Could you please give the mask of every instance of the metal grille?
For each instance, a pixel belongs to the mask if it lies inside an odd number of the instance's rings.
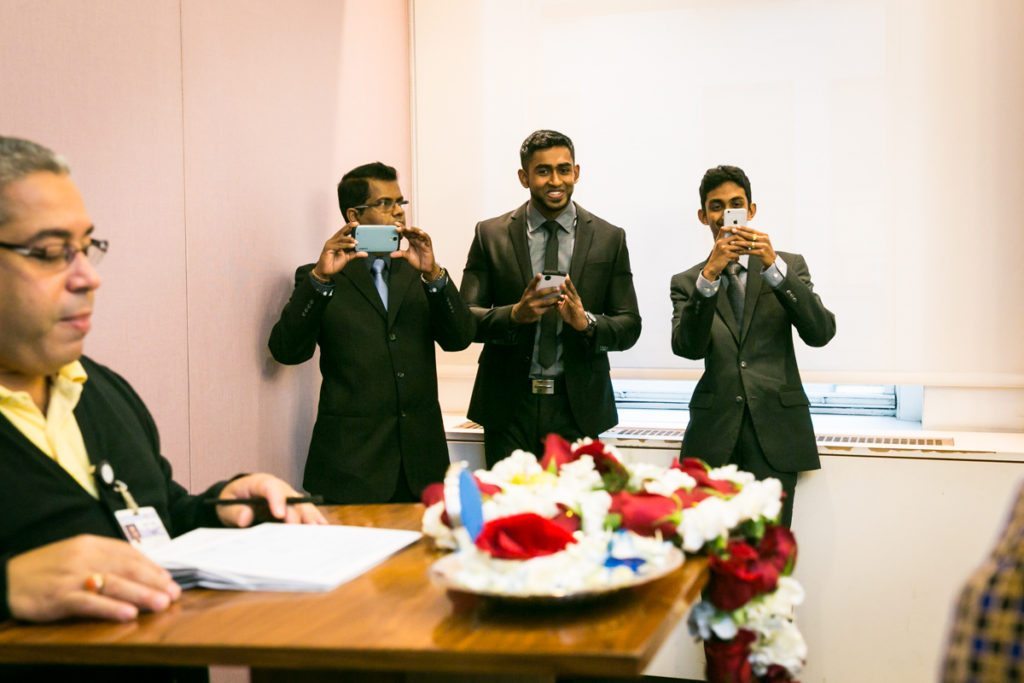
[[[954,439],[950,438],[902,437],[897,437],[862,435],[843,435],[817,435],[817,444],[822,445],[855,446],[861,445],[874,446],[933,446],[949,447],[954,446]]]

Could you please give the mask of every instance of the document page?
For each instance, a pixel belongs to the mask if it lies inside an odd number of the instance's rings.
[[[147,552],[159,564],[170,571],[182,585],[235,590],[326,591],[358,576],[420,538],[421,534],[414,531],[333,525],[289,525],[269,523],[246,529],[197,529]]]

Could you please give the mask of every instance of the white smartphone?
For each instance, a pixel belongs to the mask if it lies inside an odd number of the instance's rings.
[[[544,271],[540,281],[537,286],[537,289],[560,288],[566,279],[566,273],[558,271]]]
[[[724,211],[723,222],[723,228],[728,228],[732,229],[746,225],[748,220],[748,213],[746,208],[729,208]]]

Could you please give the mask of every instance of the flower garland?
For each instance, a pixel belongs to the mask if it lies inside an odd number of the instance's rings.
[[[424,491],[423,532],[442,548],[459,551],[459,583],[471,590],[507,596],[580,594],[630,585],[644,575],[665,571],[677,546],[689,555],[708,555],[710,576],[701,601],[694,606],[687,620],[691,634],[704,641],[709,682],[780,682],[793,681],[806,660],[807,648],[795,623],[795,607],[804,600],[803,588],[791,575],[798,554],[795,539],[788,529],[775,525],[781,510],[782,485],[775,478],[761,481],[731,465],[712,469],[699,459],[687,458],[664,467],[640,463],[626,464],[614,447],[588,438],[571,444],[557,435],[548,435],[542,460],[520,449],[488,470],[478,470],[471,475],[481,499],[482,527],[473,539],[460,524],[452,524],[446,504],[446,483],[433,484]]]

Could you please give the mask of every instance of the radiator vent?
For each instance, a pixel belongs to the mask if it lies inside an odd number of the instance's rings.
[[[954,447],[954,440],[950,438],[904,437],[860,435],[824,434],[817,436],[817,444],[828,446],[879,446],[902,447]]]
[[[656,427],[616,427],[601,435],[609,438],[654,439],[682,439],[685,430],[678,428]],[[468,420],[459,424],[455,428],[460,430],[475,431],[483,431],[483,426]]]
[[[607,436],[617,438],[658,439],[670,438],[671,439],[682,439],[685,430],[678,428],[667,428],[663,427],[655,428],[633,427],[616,427],[606,433]]]

